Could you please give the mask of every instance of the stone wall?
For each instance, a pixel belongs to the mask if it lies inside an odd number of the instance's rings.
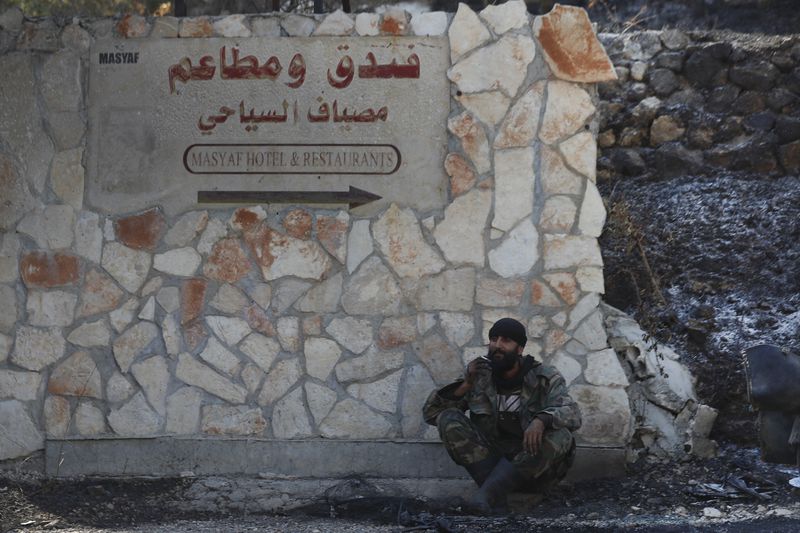
[[[695,175],[721,171],[742,171],[774,175],[796,175],[800,168],[800,37],[766,37],[667,30],[617,34],[602,34],[601,39],[615,64],[619,80],[599,86],[602,101],[598,142],[600,147],[599,172],[602,177],[646,175],[663,176]]]
[[[625,371],[608,343],[599,306],[603,287],[602,260],[597,241],[606,215],[595,182],[597,96],[591,83],[615,77],[582,9],[562,8],[532,20],[519,0],[476,13],[462,4],[456,14],[428,13],[411,16],[399,10],[353,16],[338,12],[318,18],[289,15],[179,19],[127,16],[119,20],[27,20],[15,9],[0,15],[0,155],[2,191],[0,276],[0,460],[24,456],[43,448],[44,440],[169,435],[261,437],[276,439],[437,439],[436,432],[421,421],[420,408],[429,391],[459,375],[465,362],[484,352],[488,326],[500,316],[518,316],[528,326],[528,352],[560,368],[583,411],[585,423],[577,438],[582,446],[624,447],[632,429]],[[379,35],[448,35],[452,65],[445,74],[452,82],[447,158],[442,162],[450,178],[446,208],[424,213],[396,203],[374,216],[362,217],[346,210],[274,205],[196,210],[169,217],[159,206],[121,216],[103,214],[84,199],[88,48],[97,38],[154,39],[206,37]]]

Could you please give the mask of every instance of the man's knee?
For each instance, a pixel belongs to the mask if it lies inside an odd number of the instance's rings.
[[[513,462],[523,476],[532,479],[538,478],[546,474],[555,474],[560,480],[571,464],[574,453],[574,441],[570,431],[563,429],[546,431],[543,437],[539,451],[535,455],[523,452],[516,455]]]

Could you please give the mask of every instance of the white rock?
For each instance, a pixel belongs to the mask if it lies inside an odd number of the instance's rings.
[[[613,349],[606,349],[598,352],[590,353],[586,356],[587,360],[587,366],[584,376],[587,382],[593,385],[615,387],[613,386],[626,387],[630,384],[616,354]]]
[[[100,435],[106,431],[105,417],[103,413],[100,409],[89,403],[85,402],[81,402],[76,409],[74,416],[74,425],[78,432],[82,436],[89,436]]]
[[[7,428],[13,428],[13,432],[6,430],[0,432],[0,460],[12,459],[27,456],[44,447],[44,438],[25,409],[24,404],[16,400],[8,401],[0,401],[0,427]]]
[[[155,269],[165,273],[177,276],[190,276],[194,275],[202,260],[200,254],[190,247],[186,247],[170,250],[164,253],[155,255],[153,266]]]
[[[163,282],[163,277],[157,276],[149,279],[142,288],[140,292],[140,296],[144,297],[149,296],[154,293],[161,289]]]
[[[581,234],[594,237],[599,237],[602,232],[606,217],[606,210],[601,196],[595,184],[588,181],[586,191],[580,212],[579,227]]]
[[[445,210],[444,220],[437,225],[433,233],[437,243],[448,261],[457,265],[466,264],[482,267],[485,261],[485,254],[483,242],[483,232],[490,209],[492,200],[490,191],[472,190],[454,200]]]
[[[220,20],[214,21],[213,25],[215,33],[227,38],[238,37],[251,37],[251,32],[246,23],[246,15],[240,14],[229,15]]]
[[[499,246],[489,252],[489,263],[492,270],[502,277],[512,277],[527,274],[539,258],[538,245],[538,234],[530,219],[525,219],[509,233]]]
[[[595,112],[595,108],[588,93],[577,84],[558,80],[549,81],[547,103],[539,134],[539,138],[545,143],[553,144],[581,129],[588,118]]]
[[[167,406],[166,425],[165,429],[166,433],[183,435],[196,433],[198,430],[203,393],[200,390],[193,387],[183,387],[168,397],[167,402]]]
[[[119,308],[109,313],[109,319],[111,324],[115,331],[120,332],[126,328],[132,321],[139,304],[138,300],[135,298],[131,298]]]
[[[106,398],[108,402],[112,402],[114,403],[124,401],[131,397],[136,390],[136,389],[122,374],[115,370],[106,383]]]
[[[568,387],[576,378],[580,376],[582,371],[580,363],[573,358],[561,351],[559,351],[546,363],[556,368],[563,376]]]
[[[297,15],[289,15],[281,21],[282,28],[286,31],[289,36],[294,36],[305,37],[311,35],[316,26],[314,20],[308,17]]]
[[[305,388],[308,404],[315,423],[320,424],[328,414],[337,401],[337,393],[326,387],[310,381],[305,383]]]
[[[272,296],[272,287],[266,283],[254,283],[246,289],[247,293],[253,301],[263,309],[266,310],[269,308]]]
[[[425,242],[418,224],[417,217],[411,209],[400,209],[396,204],[392,204],[389,208],[373,225],[373,234],[378,245],[390,266],[400,277],[420,278],[424,276],[440,272],[444,267],[444,263],[436,251]]]
[[[137,317],[141,320],[154,321],[155,317],[155,298],[152,296],[150,296],[142,307]]]
[[[309,338],[305,340],[304,351],[306,366],[306,372],[311,376],[325,382],[341,356],[341,350],[337,344],[331,340],[323,338]]]
[[[493,227],[507,232],[526,217],[532,213],[534,196],[534,148],[518,148],[520,149],[499,150],[495,151],[495,213],[492,223]]]
[[[75,228],[75,244],[74,249],[77,254],[95,263],[100,263],[102,250],[103,236],[99,223],[99,215],[86,211],[81,211],[77,218]]]
[[[384,378],[371,383],[358,383],[349,385],[346,390],[351,396],[362,401],[377,410],[387,412],[395,412],[397,409],[397,399],[400,381],[403,373],[401,369]]]
[[[603,324],[602,313],[596,311],[581,323],[581,325],[574,331],[573,335],[576,340],[581,343],[587,348],[591,350],[598,350],[608,347],[607,335]]]
[[[44,415],[44,425],[47,436],[57,438],[64,437],[67,433],[70,422],[72,419],[72,415],[69,402],[67,399],[57,396],[48,396],[44,402],[43,417]]]
[[[219,435],[237,435],[260,436],[266,431],[267,423],[259,408],[251,408],[245,405],[237,406],[211,405],[202,407],[201,430],[204,434]]]
[[[63,291],[53,290],[51,291],[29,291],[26,304],[28,315],[28,323],[35,326],[68,326],[72,324],[74,317],[74,313],[77,302],[77,295]]]
[[[417,309],[424,310],[471,311],[474,302],[475,285],[476,281],[474,268],[462,268],[454,270],[447,270],[440,275],[427,278],[420,283],[416,295]]]
[[[582,427],[575,433],[578,444],[609,446],[622,446],[628,442],[632,420],[628,396],[623,388],[611,388],[586,385],[573,385],[570,389],[570,394],[580,408],[582,420]]]
[[[555,270],[586,266],[602,266],[603,262],[598,243],[594,237],[572,236],[545,235],[544,250],[544,264],[545,270]]]
[[[6,283],[11,282],[16,282],[19,276],[19,271],[18,267],[19,263],[20,243],[19,238],[15,232],[4,232],[0,238],[0,282]]]
[[[0,313],[0,331],[6,332],[10,332],[13,328],[17,321],[17,317],[18,313],[17,308],[17,296],[14,287],[4,285],[0,285],[0,309],[3,309],[3,313]]]
[[[486,125],[493,127],[497,125],[505,116],[511,101],[506,95],[499,91],[489,91],[478,93],[464,93],[454,98],[468,111]]]
[[[548,326],[547,318],[541,315],[535,315],[528,321],[527,326],[527,334],[528,338],[542,338],[544,335]]]
[[[140,288],[146,279],[151,265],[151,255],[144,251],[131,249],[119,243],[113,242],[105,245],[102,254],[102,266],[119,284],[129,292],[134,293]]]
[[[272,370],[268,373],[257,400],[259,405],[264,406],[273,404],[295,385],[303,374],[299,360],[296,357],[291,359],[279,361]]]
[[[412,33],[417,36],[436,36],[443,35],[447,29],[447,13],[438,11],[436,12],[413,13],[410,22]]]
[[[448,33],[450,44],[451,62],[455,63],[466,53],[480,46],[492,38],[489,32],[480,20],[476,13],[465,4],[460,3],[456,13],[451,23]]]
[[[120,409],[112,410],[108,417],[108,422],[112,429],[117,435],[124,436],[146,436],[158,433],[161,421],[157,413],[150,408],[142,392],[139,392]]]
[[[443,385],[452,381],[461,375],[463,369],[461,363],[461,359],[457,351],[452,348],[439,334],[431,334],[423,339],[412,344],[413,349],[417,357],[426,367],[437,384]]]
[[[245,308],[248,302],[247,298],[241,290],[234,286],[226,283],[221,286],[210,303],[211,307],[225,313],[232,314],[238,314]]]
[[[180,354],[182,338],[179,324],[176,318],[172,315],[167,315],[162,323],[161,328],[162,335],[167,355],[175,356]]]
[[[312,435],[312,430],[305,407],[303,396],[303,389],[298,387],[288,394],[274,406],[272,414],[272,427],[275,438],[282,439],[288,439],[308,437]]]
[[[14,399],[22,401],[33,401],[37,399],[38,395],[38,391],[42,377],[39,373],[33,372],[17,371],[0,369],[0,398],[5,399]]]
[[[164,237],[165,244],[172,247],[184,247],[190,244],[199,233],[204,230],[208,222],[208,211],[192,211],[181,216]]]
[[[75,223],[75,214],[73,208],[68,205],[49,205],[42,209],[34,211],[25,216],[17,225],[17,232],[28,235],[34,239],[38,247],[53,250],[68,248],[72,245],[74,237],[73,230]]]
[[[365,258],[366,258],[373,252],[373,244],[369,226],[369,220],[356,220],[353,224],[348,235],[347,246],[348,250],[346,264],[348,273],[352,274]]]
[[[245,320],[239,318],[213,315],[205,318],[206,322],[215,335],[229,346],[233,346],[237,344],[246,336],[251,333],[250,327]]]
[[[430,393],[436,386],[427,371],[422,365],[414,365],[407,370],[403,390],[403,394],[400,406],[400,410],[402,415],[401,424],[403,437],[408,438],[416,437],[425,424],[422,418],[422,408],[426,399]]]
[[[347,314],[354,315],[378,315],[387,316],[399,314],[402,296],[400,288],[388,269],[378,257],[372,257],[364,262],[355,274],[346,281],[342,298],[342,306]]]
[[[149,322],[138,322],[127,330],[114,341],[113,345],[113,353],[119,367],[122,372],[127,372],[134,359],[140,354],[145,352],[145,350],[158,335],[159,331],[157,326]]]
[[[227,236],[227,226],[221,221],[212,217],[208,222],[198,242],[197,247],[198,252],[204,255],[208,255],[212,250],[215,243]]]
[[[387,352],[379,351],[374,345],[363,355],[357,357],[346,359],[338,363],[334,369],[338,382],[366,381],[374,378],[388,371],[397,369],[402,367],[404,358],[403,353],[397,351]]]
[[[512,29],[519,28],[525,25],[528,21],[528,14],[525,2],[521,0],[512,0],[502,4],[496,5],[489,5],[480,12],[480,16],[487,22],[495,35],[501,35]]]
[[[604,281],[602,268],[598,267],[579,267],[576,271],[576,279],[580,286],[581,291],[586,292],[596,292],[604,295]]]
[[[273,363],[278,356],[281,349],[279,343],[275,340],[257,333],[252,333],[240,344],[239,349],[246,355],[265,372],[269,372]]]
[[[439,314],[440,323],[447,339],[452,343],[460,347],[464,345],[471,340],[475,332],[474,322],[472,316],[467,314],[443,312]]]
[[[436,315],[432,313],[421,313],[417,315],[417,330],[420,335],[424,335],[425,334],[436,325],[437,322]]]
[[[545,201],[544,207],[540,216],[540,228],[547,233],[559,233],[566,234],[570,232],[575,221],[577,210],[575,203],[570,197],[558,195],[552,196]]]
[[[566,323],[567,317],[566,313],[562,311],[551,317],[552,322],[555,324],[560,328],[564,328],[564,327]]]
[[[87,352],[76,352],[61,363],[53,370],[49,378],[47,389],[50,394],[86,397],[91,397],[102,399],[103,395],[102,379],[94,361]]]
[[[535,140],[539,125],[541,108],[544,97],[545,82],[541,81],[532,85],[530,89],[519,98],[510,111],[501,125],[494,142],[494,148],[503,148],[526,147],[532,145]]]
[[[581,298],[570,312],[569,319],[569,325],[567,329],[573,329],[586,317],[597,308],[600,302],[600,298],[598,294],[594,293],[590,293]]]
[[[226,378],[217,373],[209,367],[197,361],[189,353],[181,353],[178,358],[178,364],[175,371],[175,377],[183,382],[200,388],[233,404],[240,404],[244,403],[247,396],[247,391],[241,386],[232,382]]]
[[[83,152],[83,148],[76,148],[57,153],[53,158],[50,173],[51,186],[54,192],[62,201],[70,206],[77,211],[81,210],[83,206],[84,180],[84,169],[81,163]]]
[[[322,436],[326,438],[380,438],[388,436],[392,428],[391,424],[385,417],[374,412],[362,403],[352,399],[346,399],[337,403],[319,427]]]
[[[339,344],[349,351],[355,354],[359,354],[372,344],[373,340],[373,331],[370,322],[366,320],[360,320],[353,317],[347,317],[343,318],[334,318],[325,329],[327,333],[333,337]]]
[[[283,314],[295,301],[312,287],[312,284],[308,282],[294,279],[287,279],[280,282],[274,292],[271,303],[273,311],[279,315]]]
[[[42,329],[25,326],[19,326],[16,331],[16,342],[10,360],[13,363],[28,370],[39,371],[63,357],[65,346],[65,341],[59,328]]]
[[[334,313],[338,308],[342,292],[343,274],[338,272],[337,274],[319,284],[311,289],[295,303],[295,308],[302,312],[321,313]]]
[[[250,395],[254,394],[259,388],[266,374],[265,372],[260,369],[256,364],[247,364],[243,369],[241,373],[241,378]]]
[[[13,343],[13,339],[9,336],[0,333],[0,363],[5,362],[10,354]]]
[[[314,31],[313,35],[318,36],[324,36],[328,35],[335,36],[342,36],[350,34],[354,28],[354,23],[350,15],[345,13],[340,8],[326,17]]]
[[[291,352],[297,352],[300,348],[300,323],[298,317],[291,317],[285,316],[279,318],[277,322],[277,335],[282,348],[286,351]]]
[[[240,364],[240,359],[228,350],[218,341],[214,338],[210,338],[205,348],[199,355],[199,357],[221,372],[231,376],[235,376],[239,370]]]
[[[172,313],[180,308],[180,290],[176,287],[164,287],[157,292],[156,300],[163,309],[168,313]]]
[[[543,192],[548,195],[555,194],[579,195],[582,191],[584,179],[577,175],[571,170],[567,168],[562,158],[557,151],[551,149],[543,145],[540,152],[541,162],[540,180]]]
[[[704,517],[709,518],[720,518],[724,515],[719,509],[712,507],[704,507],[702,512]]]
[[[590,179],[592,182],[596,182],[596,170],[597,148],[596,141],[591,133],[584,131],[573,136],[560,144],[559,149],[567,164],[574,170]]]
[[[355,29],[357,34],[361,36],[377,36],[380,32],[379,26],[380,22],[380,15],[376,13],[358,13],[355,18]]]
[[[506,96],[515,97],[527,74],[527,67],[535,57],[535,46],[533,40],[526,36],[508,34],[504,36],[498,41],[478,50],[449,69],[447,73],[449,79],[456,84],[461,91],[471,93],[493,90],[501,90]],[[449,31],[453,31],[453,25]]]

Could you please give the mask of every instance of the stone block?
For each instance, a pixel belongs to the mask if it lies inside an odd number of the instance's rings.
[[[262,406],[267,406],[273,404],[282,397],[299,381],[303,374],[299,360],[295,358],[279,361],[275,366],[268,374],[257,399],[258,404]]]
[[[474,93],[490,90],[499,90],[509,97],[515,97],[526,76],[528,65],[533,61],[535,54],[535,46],[533,40],[527,36],[508,34],[497,41],[480,49],[457,63],[447,71],[448,78],[463,92]],[[454,27],[451,23],[450,32],[454,32]]]
[[[169,433],[182,435],[193,434],[197,433],[199,427],[200,413],[202,403],[203,395],[202,391],[193,387],[183,387],[172,394],[167,398],[166,422],[165,431]]]
[[[413,13],[411,17],[411,32],[417,36],[436,36],[443,35],[447,29],[448,23],[446,12],[437,11],[438,12]]]
[[[480,123],[476,122],[472,116],[468,112],[464,112],[459,115],[448,120],[448,130],[460,140],[463,151],[471,161],[480,175],[489,171],[491,167],[490,154],[490,150],[486,133]]]
[[[369,321],[351,317],[337,318],[333,319],[325,329],[328,334],[347,350],[355,354],[360,354],[373,343],[373,333],[372,326]]]
[[[353,315],[375,315],[390,316],[398,313],[401,305],[401,289],[388,269],[378,257],[372,257],[363,263],[352,277],[345,282],[344,291],[342,297],[342,306],[347,313]]]
[[[124,288],[129,292],[134,293],[142,286],[148,275],[152,260],[150,254],[145,251],[133,249],[116,242],[106,243],[103,249],[101,264],[106,271]]]
[[[103,412],[97,407],[87,402],[81,402],[78,406],[73,416],[73,425],[79,435],[84,436],[92,436],[99,435],[106,432],[106,421]]]
[[[47,436],[56,438],[63,437],[67,434],[68,429],[71,419],[72,419],[70,405],[68,400],[64,398],[56,396],[48,396],[44,402],[43,414],[45,431]]]
[[[492,227],[504,231],[508,231],[532,212],[534,196],[534,148],[516,148],[518,149],[499,150],[495,152],[495,213],[492,223]]]
[[[416,300],[418,304],[418,309],[430,311],[436,310],[459,311],[468,311],[472,309],[475,290],[475,271],[471,268],[462,268],[454,270],[447,270],[441,274],[424,279],[419,285],[416,294]]]
[[[483,233],[488,215],[491,207],[491,192],[474,190],[456,199],[445,209],[444,220],[437,225],[433,233],[439,247],[448,261],[457,265],[466,264],[482,267],[485,261],[485,253],[483,243]]]
[[[294,276],[302,278],[320,280],[324,278],[331,266],[331,260],[319,244],[313,241],[294,238],[288,235],[277,232],[263,224],[245,233],[245,241],[250,248],[251,252],[261,269],[264,279],[268,281],[275,280],[285,276]]]
[[[232,38],[244,38],[252,36],[246,21],[246,15],[242,14],[236,14],[227,16],[219,20],[214,21],[213,26],[215,33],[223,37]]]
[[[71,332],[67,338],[68,342],[74,345],[87,348],[100,346],[105,347],[110,343],[111,337],[111,332],[105,320],[100,319],[94,322],[87,322],[76,328]]]
[[[21,401],[35,401],[38,397],[39,388],[42,378],[41,374],[34,372],[16,371],[4,369],[0,369],[0,399],[13,399]]]
[[[340,300],[342,294],[343,276],[342,272],[320,283],[311,289],[295,303],[295,308],[303,312],[326,313],[333,313],[338,309]]]
[[[304,348],[305,366],[307,374],[324,382],[328,377],[340,358],[342,353],[340,347],[332,340],[319,337],[313,337],[305,340]]]
[[[308,416],[303,398],[303,388],[297,387],[276,404],[272,413],[272,428],[275,438],[284,439],[291,439],[308,437],[312,435],[312,428]]]
[[[318,215],[316,221],[316,237],[318,241],[326,251],[343,264],[347,261],[347,233],[350,217],[347,212],[342,211],[333,216],[328,216]]]
[[[316,27],[315,21],[311,18],[303,16],[291,14],[281,20],[281,26],[290,37],[305,37],[311,35],[314,31]]]
[[[323,437],[334,439],[354,438],[375,439],[389,436],[392,430],[392,425],[384,416],[374,412],[364,404],[353,399],[345,399],[336,404],[320,425],[319,429]]]
[[[581,428],[575,434],[576,440],[582,444],[605,446],[625,446],[629,437],[632,420],[628,397],[624,389],[592,386],[588,385],[573,385],[570,389],[570,394],[579,406],[583,423]]]
[[[417,332],[416,317],[405,317],[387,318],[381,324],[378,331],[377,340],[377,346],[384,350],[398,347],[410,343],[416,338]]]
[[[408,16],[405,10],[396,8],[390,7],[382,15],[380,26],[380,33],[383,35],[406,35],[409,29]]]
[[[584,376],[587,382],[593,385],[612,387],[627,387],[629,384],[627,377],[614,350],[609,348],[598,352],[590,353],[586,356],[587,364],[586,370]]]
[[[8,431],[0,432],[0,460],[4,460],[27,456],[38,450],[42,449],[44,445],[44,440],[43,436],[21,402],[16,400],[0,401],[0,427],[7,428],[14,428],[13,434]]]
[[[380,22],[380,15],[376,13],[357,13],[355,19],[355,30],[358,35],[363,36],[377,36],[380,32],[379,26]]]
[[[403,367],[403,353],[398,351],[381,351],[373,346],[363,355],[357,357],[349,358],[339,362],[335,368],[335,374],[337,379],[340,383],[344,383],[356,381],[367,381],[387,372],[393,370]]]
[[[485,20],[495,35],[501,35],[512,29],[519,28],[527,24],[528,18],[527,8],[525,2],[521,0],[513,0],[502,4],[486,6],[480,13],[480,17]]]
[[[476,13],[465,4],[459,4],[458,8],[450,26],[448,33],[450,44],[451,62],[455,63],[468,52],[482,45],[491,39],[490,33],[480,20]]]
[[[345,13],[340,8],[332,13],[326,16],[316,29],[314,30],[313,35],[318,36],[341,36],[348,35],[354,30],[354,22],[350,15]]]
[[[577,207],[574,202],[570,197],[558,195],[550,197],[546,200],[540,216],[539,226],[542,231],[548,233],[558,233],[565,234],[570,233],[575,222],[577,211]]]
[[[77,211],[81,210],[83,205],[84,183],[84,169],[81,162],[83,154],[83,148],[77,148],[57,153],[54,157],[50,171],[51,187],[60,200],[73,207]]]
[[[21,220],[17,226],[17,231],[32,237],[40,248],[55,250],[71,247],[74,237],[73,230],[75,221],[74,210],[70,205],[49,205],[42,209],[31,212]]]
[[[405,382],[402,391],[402,399],[400,405],[402,435],[406,438],[416,438],[425,425],[422,416],[422,408],[427,397],[435,388],[435,384],[426,369],[421,365],[413,365],[406,371]]]
[[[123,217],[115,221],[114,226],[115,234],[117,239],[128,247],[138,250],[145,250],[152,251],[158,246],[164,234],[166,227],[166,223],[163,215],[159,209],[154,208],[135,215]]]
[[[194,275],[201,263],[202,259],[199,253],[190,247],[185,247],[167,251],[154,256],[153,263],[153,269],[175,276],[181,276],[188,277]],[[209,260],[210,262],[214,257],[213,250]]]
[[[463,93],[455,96],[456,100],[471,114],[486,125],[493,128],[505,117],[511,102],[511,99],[498,90],[478,93]]]
[[[175,372],[175,377],[187,384],[195,386],[207,392],[234,404],[241,404],[245,402],[247,395],[247,390],[243,387],[234,383],[217,373],[209,367],[197,361],[189,353],[183,353],[178,356],[178,362]]]
[[[121,371],[126,373],[137,356],[146,353],[148,348],[151,344],[158,336],[159,332],[158,327],[150,322],[138,322],[118,337],[114,342],[112,346],[115,359]]]
[[[390,374],[384,378],[368,383],[356,383],[349,385],[346,389],[348,394],[365,403],[376,410],[391,413],[397,411],[397,400],[401,378],[404,371],[401,369]]]
[[[108,423],[116,435],[135,437],[153,435],[158,433],[161,424],[161,420],[157,413],[150,408],[142,392],[138,392],[135,396],[119,409],[112,409],[108,416]]]
[[[101,259],[103,236],[99,223],[99,216],[93,212],[83,211],[77,217],[75,228],[75,241],[74,250],[78,255],[95,263],[100,263]]]
[[[539,238],[538,232],[529,219],[525,219],[508,233],[500,245],[488,252],[489,264],[494,272],[505,278],[523,275],[529,272],[539,258],[538,246]]]
[[[260,409],[246,406],[232,406],[210,405],[202,407],[201,431],[206,434],[213,435],[236,435],[259,436],[263,434],[267,427],[267,422],[264,418]]]
[[[222,373],[231,376],[236,376],[240,367],[241,363],[238,357],[225,348],[221,343],[214,338],[211,338],[206,345],[205,349],[199,353],[199,357],[216,369]]]
[[[459,353],[454,349],[440,336],[436,334],[430,334],[420,341],[414,343],[413,348],[416,355],[420,362],[424,364],[437,384],[442,385],[449,383],[463,374],[463,367]]]

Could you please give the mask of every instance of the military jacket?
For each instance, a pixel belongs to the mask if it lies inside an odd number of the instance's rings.
[[[523,379],[521,391],[520,423],[524,431],[538,414],[549,414],[552,418],[552,429],[564,428],[575,432],[581,425],[581,416],[579,408],[573,399],[568,394],[565,380],[556,368],[536,362]],[[436,425],[438,415],[445,409],[456,408],[462,411],[469,410],[471,418],[487,435],[497,437],[497,391],[491,375],[491,371],[487,369],[479,373],[471,390],[461,398],[455,398],[452,393],[463,381],[463,378],[431,393],[423,408],[424,419],[428,424]]]

